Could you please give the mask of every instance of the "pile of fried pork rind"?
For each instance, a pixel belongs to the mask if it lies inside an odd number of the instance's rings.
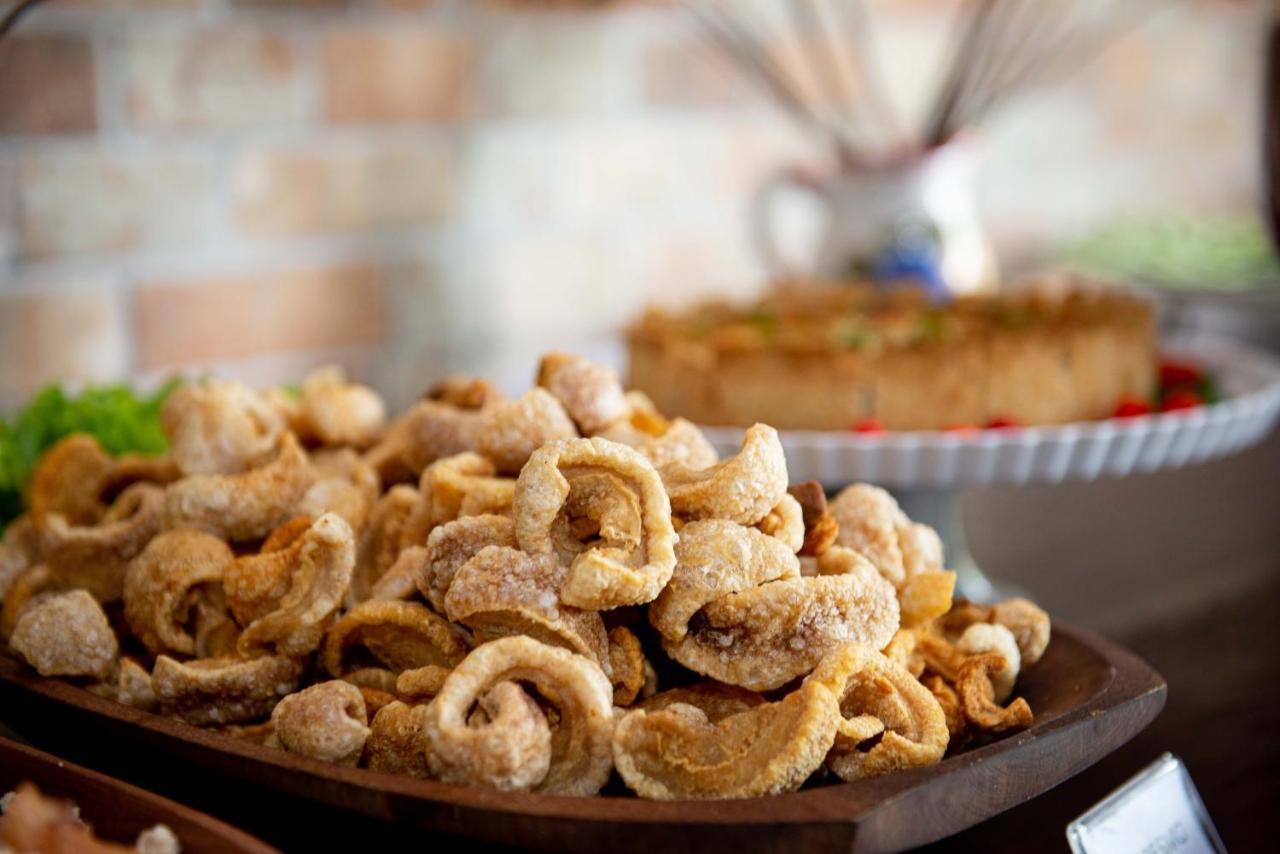
[[[0,642],[43,675],[72,677],[116,701],[321,760],[454,783],[566,795],[598,794],[615,773],[641,797],[667,799],[747,797],[793,791],[814,777],[849,781],[939,762],[950,747],[1030,724],[1031,709],[1012,693],[1020,670],[1038,661],[1049,641],[1048,615],[1024,599],[984,607],[952,599],[954,581],[934,530],[909,520],[886,491],[859,483],[829,503],[816,482],[790,486],[782,447],[772,427],[752,426],[735,456],[722,460],[693,423],[663,417],[642,394],[624,392],[615,373],[568,354],[543,357],[534,389],[508,400],[481,379],[447,379],[389,425],[379,396],[331,368],[309,376],[297,395],[215,380],[182,386],[162,412],[171,452],[165,458],[108,457],[89,436],[69,436],[43,456],[29,488],[29,512],[9,528],[0,551]]]

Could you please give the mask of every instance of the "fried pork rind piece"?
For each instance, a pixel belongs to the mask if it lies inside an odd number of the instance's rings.
[[[412,702],[427,702],[439,694],[452,669],[435,665],[428,665],[404,671],[395,678],[394,691],[401,699]]]
[[[522,549],[532,555],[552,555],[569,569],[559,596],[564,603],[585,609],[602,610],[652,601],[668,582],[675,564],[675,536],[667,494],[655,469],[643,456],[628,447],[599,438],[555,440],[536,451],[518,477],[513,511],[516,539]]]
[[[500,639],[477,647],[455,668],[427,709],[425,724],[428,762],[434,775],[448,782],[470,782],[505,786],[553,794],[584,796],[594,794],[607,782],[612,766],[610,742],[613,726],[612,687],[596,663],[585,657],[520,636]],[[538,769],[543,750],[535,722],[529,722],[530,705],[507,689],[489,701],[494,711],[472,716],[472,709],[501,683],[525,683],[539,694],[543,702],[555,708],[555,720],[550,720],[549,759],[545,773],[536,779],[525,771]],[[523,750],[513,756],[513,742]],[[510,731],[511,743],[503,735]]]
[[[704,469],[694,469],[678,464],[661,468],[661,477],[669,495],[672,512],[685,519],[723,519],[746,525],[753,525],[765,517],[781,500],[786,493],[788,481],[785,457],[776,430],[766,425],[756,424],[746,431],[740,451],[735,456]]]
[[[866,484],[854,484],[839,493],[831,504],[830,511],[839,525],[836,543],[857,550],[867,557],[896,588],[901,589],[910,577],[921,572],[942,570],[942,545],[935,531],[926,525],[913,522],[905,515],[893,497],[883,489]]]
[[[369,387],[348,381],[344,371],[336,366],[327,366],[311,373],[303,381],[299,411],[303,437],[313,437],[325,446],[349,446],[362,449],[374,445],[386,427],[386,407],[380,396]]]
[[[956,577],[955,572],[938,570],[925,570],[910,576],[899,592],[899,600],[902,626],[908,628],[924,625],[948,612],[952,606]]]
[[[76,590],[48,596],[27,606],[18,618],[9,641],[10,649],[33,667],[41,676],[84,676],[104,679],[109,676],[118,654],[118,642],[99,603],[87,591]]]
[[[805,527],[800,504],[790,494],[784,494],[778,504],[755,526],[762,532],[778,539],[794,552],[798,553],[804,545],[805,537]]]
[[[380,485],[377,472],[350,448],[320,449],[311,455],[314,482],[301,499],[295,511],[298,515],[317,517],[326,512],[334,512],[343,517],[357,534],[361,532],[370,513],[380,494]]]
[[[272,710],[271,719],[278,742],[286,751],[340,765],[355,766],[359,761],[370,733],[367,710],[363,696],[357,687],[341,680],[318,683],[284,698]]]
[[[699,427],[682,418],[667,419],[660,414],[650,399],[640,391],[630,391],[625,394],[627,409],[625,416],[600,430],[593,431],[594,435],[633,447],[649,459],[656,468],[672,465],[682,465],[695,470],[708,468],[719,461],[719,455]]]
[[[837,698],[842,720],[826,765],[837,775],[847,781],[882,775],[889,772],[932,764],[941,760],[950,741],[945,714],[936,697],[903,667],[873,649],[851,643],[828,654],[805,682],[825,685]],[[860,744],[878,733],[882,733],[879,741],[867,750],[860,749]]]
[[[370,734],[365,744],[365,764],[371,770],[426,779],[432,775],[427,764],[427,744],[425,730],[425,722],[428,706],[392,701],[377,711],[370,725]]]
[[[725,595],[753,588],[766,582],[799,577],[798,560],[785,544],[754,529],[723,520],[706,520],[685,524],[675,549],[676,566],[668,584],[648,609],[649,622],[669,641],[680,642],[688,635],[690,620],[707,605]]]
[[[296,560],[291,571],[290,587],[275,609],[251,622],[239,637],[238,650],[245,655],[259,654],[266,649],[283,656],[303,656],[318,648],[349,588],[354,565],[354,537],[348,524],[335,514],[326,514],[315,521],[302,537]]]
[[[309,515],[292,519],[275,529],[263,543],[258,553],[239,556],[225,570],[222,580],[228,606],[234,617],[242,626],[246,626],[275,609],[292,585],[292,574],[302,546],[302,539],[314,521]]]
[[[628,415],[629,407],[616,371],[564,352],[552,352],[543,356],[538,367],[537,384],[548,391],[558,399],[569,416],[585,435],[597,433]]]
[[[0,602],[3,602],[7,590],[17,577],[39,561],[40,553],[40,536],[30,515],[23,514],[8,525],[0,542]]]
[[[543,388],[534,388],[515,400],[497,405],[485,411],[476,439],[475,449],[493,462],[499,473],[513,475],[518,474],[535,450],[554,440],[578,437],[578,432],[559,400]]]
[[[501,391],[486,379],[465,375],[450,375],[438,382],[427,391],[425,398],[467,410],[478,410],[504,401],[505,397]]]
[[[615,728],[613,739],[614,761],[625,783],[641,797],[666,800],[753,797],[794,791],[821,765],[832,745],[841,714],[836,699],[824,684],[809,681],[777,702],[763,703],[714,719],[703,708],[681,701],[659,704],[660,695],[647,702],[653,705],[625,713]]]
[[[798,553],[802,556],[817,556],[823,554],[836,540],[839,528],[835,519],[829,512],[824,488],[816,481],[812,480],[788,486],[788,494],[795,498],[800,505],[804,530],[804,541]]]
[[[10,638],[19,618],[27,607],[59,589],[58,584],[46,565],[41,563],[22,571],[9,586],[0,610],[0,640],[6,641]]]
[[[282,433],[275,456],[259,466],[237,474],[212,474],[187,476],[167,487],[165,504],[167,528],[199,528],[231,542],[242,542],[262,538],[293,516],[298,504],[315,479],[305,453],[292,433]]]
[[[961,666],[955,686],[966,723],[981,730],[997,732],[1029,726],[1033,720],[1032,710],[1024,698],[1018,697],[1003,707],[995,701],[995,682],[1004,680],[1009,668],[1009,663],[1002,655],[994,653],[983,653],[969,656]]]
[[[373,586],[369,593],[368,601],[411,600],[418,596],[417,579],[427,573],[429,564],[427,548],[420,546],[411,546],[401,551],[392,565]]]
[[[232,550],[222,541],[207,533],[186,529],[159,533],[129,565],[123,586],[124,614],[131,631],[153,654],[166,653],[187,656],[198,655],[196,633],[190,628],[202,599],[205,606],[222,601],[221,583],[224,575],[235,559]]]
[[[453,520],[434,529],[427,540],[425,562],[418,565],[421,571],[417,579],[417,588],[438,612],[445,612],[445,598],[457,572],[464,564],[486,547],[495,546],[514,548],[516,543],[513,521],[509,517],[483,514]]]
[[[285,426],[284,418],[265,396],[239,383],[225,380],[209,380],[201,383],[187,383],[174,390],[165,401],[161,415],[162,427],[169,441],[172,457],[183,475],[238,474],[256,466],[272,452]]]
[[[43,559],[61,587],[83,588],[104,604],[116,601],[121,597],[126,566],[161,528],[163,523],[164,489],[152,484],[138,483],[126,488],[96,524],[86,526],[70,525],[60,513],[49,513],[45,518],[42,540]]]
[[[759,693],[727,684],[707,680],[687,686],[669,689],[645,699],[639,706],[647,711],[657,711],[678,703],[689,705],[701,710],[712,723],[764,704],[768,701]]]
[[[956,603],[954,608],[938,620],[938,627],[947,637],[958,637],[970,625],[976,623],[995,623],[1003,626],[1011,631],[1017,643],[1022,668],[1028,667],[1036,663],[1042,656],[1049,643],[1051,635],[1051,623],[1047,613],[1030,601],[1018,596],[990,606],[981,605],[963,600]]]
[[[449,619],[467,626],[481,643],[513,635],[526,635],[549,645],[562,647],[594,660],[607,675],[611,674],[607,633],[599,612],[582,610],[560,603],[557,593],[567,570],[549,554],[535,557],[513,548],[490,546],[483,549],[457,570],[444,601],[445,612]]]
[[[101,493],[112,467],[112,460],[101,448],[96,439],[86,434],[72,434],[59,441],[41,455],[30,478],[26,496],[31,518],[38,528],[43,527],[46,517],[52,513],[61,514],[69,525],[92,525],[106,512]]]
[[[324,666],[331,676],[340,677],[357,667],[372,663],[394,674],[428,665],[454,666],[465,657],[467,649],[446,620],[423,605],[415,602],[389,601],[369,601],[357,606],[342,616],[326,636],[323,654]]]
[[[495,476],[494,464],[479,454],[468,452],[437,461],[424,470],[419,485],[421,500],[405,524],[401,545],[423,545],[436,527],[456,519],[483,514],[509,515],[515,496],[515,479]]]
[[[616,626],[608,632],[608,658],[610,666],[614,705],[621,707],[630,706],[643,692],[648,681],[647,676],[651,668],[644,655],[642,646],[636,635],[624,626]]]
[[[418,403],[393,423],[382,440],[367,452],[365,459],[378,473],[384,484],[417,477],[425,467],[437,460],[474,449],[484,410],[463,408],[434,400],[425,400]]]
[[[1021,659],[1016,640],[1010,630],[999,624],[978,623],[968,626],[955,644],[957,650],[970,656],[988,653],[999,656],[1002,662],[1001,666],[989,668],[987,672],[993,689],[993,700],[998,703],[1005,703],[1012,694],[1021,666]]]
[[[400,484],[393,487],[376,502],[369,516],[366,526],[360,535],[350,597],[352,603],[364,602],[369,598],[375,585],[397,560],[405,539],[406,527],[421,499],[417,490],[411,486]]]
[[[280,699],[296,691],[305,668],[302,660],[281,656],[264,656],[250,659],[212,658],[180,662],[164,654],[156,658],[150,683],[157,698],[159,711],[197,725],[237,723],[252,720],[268,714]]]
[[[141,846],[131,847],[104,842],[95,837],[91,828],[82,821],[74,804],[44,796],[32,782],[21,782],[10,796],[6,797],[3,810],[0,814],[0,852],[43,852],[47,854],[127,854],[131,852],[152,853],[143,850]],[[161,824],[139,836],[139,844],[145,835],[159,829],[168,830]]]
[[[126,656],[120,658],[115,672],[113,698],[116,702],[150,712],[156,707],[157,699],[151,685],[151,674],[139,663],[134,659]]]

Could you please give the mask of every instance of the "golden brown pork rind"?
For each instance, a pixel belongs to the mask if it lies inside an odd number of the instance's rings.
[[[546,390],[535,387],[517,399],[494,406],[485,411],[476,439],[475,449],[493,462],[499,473],[513,475],[518,474],[534,451],[551,441],[576,437],[578,432],[559,400]]]
[[[683,418],[674,418],[660,434],[644,437],[634,445],[638,451],[651,461],[656,468],[681,467],[696,471],[706,470],[719,462],[719,456],[714,447],[699,427]]]
[[[629,706],[640,697],[646,686],[648,673],[651,667],[645,657],[642,646],[636,635],[624,626],[616,626],[608,632],[608,658],[610,666],[614,705],[621,707]]]
[[[486,786],[508,791],[528,791],[546,777],[552,761],[552,734],[548,720],[536,701],[519,685],[511,681],[502,681],[495,684],[479,697],[461,735],[451,731],[448,738],[440,740],[450,758],[461,749],[466,751],[467,764],[459,766],[444,759],[430,748],[427,755],[428,765],[444,782]],[[431,712],[430,706],[427,715],[428,742],[432,745]]]
[[[121,597],[127,565],[163,526],[164,490],[152,484],[138,483],[126,488],[94,526],[73,526],[59,513],[48,513],[42,533],[42,551],[45,563],[63,588],[83,588],[104,604],[116,601]]]
[[[611,670],[605,626],[598,612],[581,610],[561,603],[557,594],[567,571],[551,556],[534,557],[515,549],[491,545],[483,549],[457,570],[444,601],[445,614],[452,620],[470,628],[480,643],[512,635],[526,635],[549,645],[562,647],[593,659],[610,676]]]
[[[976,623],[997,623],[1011,631],[1017,643],[1022,667],[1029,667],[1039,660],[1047,647],[1051,637],[1051,622],[1047,613],[1030,601],[1018,596],[990,606],[982,605],[964,600],[957,601],[953,609],[938,620],[938,629],[948,637],[959,637],[969,625]]]
[[[40,538],[39,533],[30,514],[24,514],[9,523],[0,542],[0,602],[2,602],[9,587],[18,576],[40,560]]]
[[[466,375],[455,374],[447,376],[431,387],[424,396],[428,399],[467,410],[478,410],[502,402],[506,399],[502,392],[488,380]]]
[[[475,449],[484,410],[463,408],[435,400],[425,400],[419,402],[391,425],[382,441],[368,452],[366,459],[380,475],[383,483],[393,483],[399,480],[401,472],[407,472],[410,477],[416,477],[429,465],[437,460]]]
[[[264,656],[245,660],[232,658],[202,659],[181,662],[162,654],[156,660],[152,673],[152,688],[157,698],[159,711],[197,725],[237,723],[267,715],[281,698],[296,691],[305,668],[302,660],[281,656]]]
[[[854,484],[839,493],[831,503],[830,511],[840,527],[836,543],[863,553],[896,588],[901,589],[910,577],[925,571],[941,571],[943,567],[942,546],[937,534],[929,526],[913,522],[903,512],[894,498],[883,489],[866,484]]]
[[[788,494],[795,498],[800,506],[804,528],[804,540],[799,552],[802,557],[822,555],[835,542],[838,535],[838,525],[834,517],[829,512],[824,488],[816,481],[811,480],[789,486]]]
[[[402,550],[394,563],[378,580],[369,591],[369,601],[408,600],[414,599],[418,594],[417,579],[429,573],[429,562],[427,548],[420,546],[411,546]]]
[[[82,676],[106,679],[111,672],[118,653],[118,642],[99,603],[84,590],[74,590],[50,595],[32,603],[21,611],[9,641],[9,648],[44,676]]]
[[[724,595],[752,588],[770,581],[799,577],[798,559],[784,543],[757,530],[724,520],[704,520],[685,524],[675,549],[676,566],[669,582],[649,608],[648,614],[651,624],[669,641],[682,641],[689,632],[689,621],[706,605]]]
[[[380,483],[376,472],[349,447],[332,449],[320,449],[310,456],[315,481],[302,497],[295,511],[298,515],[317,517],[326,512],[334,512],[343,517],[357,534],[361,532],[380,493]]]
[[[879,652],[862,645],[850,644],[836,650],[826,657],[806,680],[806,684],[817,683],[825,685],[837,698],[843,722],[827,761],[828,767],[843,780],[850,781],[939,762],[950,742],[945,715],[935,696],[905,669]],[[858,747],[878,727],[866,717],[874,718],[884,728],[880,740],[867,751]]]
[[[666,690],[644,700],[639,707],[649,711],[657,711],[678,703],[689,705],[701,710],[710,722],[714,723],[764,704],[768,701],[757,692],[718,682],[705,680],[691,685]]]
[[[436,776],[448,781],[513,785],[551,794],[592,795],[606,783],[612,767],[610,741],[613,725],[611,684],[591,659],[521,636],[500,639],[477,647],[447,678],[440,693],[427,708],[425,723],[429,765]],[[508,709],[506,716],[471,719],[472,707],[503,682],[526,683],[557,711],[551,730],[549,763],[545,775],[536,781],[517,774],[504,777],[503,768],[529,767],[519,756],[513,761],[504,739],[486,731],[515,720],[530,761],[540,755],[532,729],[516,697],[495,698],[499,709]]]
[[[419,565],[420,573],[417,578],[417,588],[437,611],[444,612],[446,595],[456,573],[465,563],[488,546],[516,547],[513,521],[508,517],[489,514],[482,514],[453,520],[434,529],[426,541],[426,562]]]
[[[961,666],[955,686],[966,723],[981,730],[997,732],[1029,726],[1033,720],[1032,710],[1024,698],[1017,697],[1003,707],[996,703],[994,697],[994,683],[1000,679],[1000,674],[1008,668],[1008,662],[1003,656],[993,653],[983,653],[969,656]]]
[[[777,505],[761,520],[755,526],[764,533],[780,540],[795,553],[799,553],[805,542],[805,528],[801,506],[795,498],[788,494],[784,494]]]
[[[365,702],[359,688],[340,679],[316,684],[283,698],[273,709],[271,717],[275,735],[281,747],[287,751],[339,765],[355,766],[359,761],[370,733]]]
[[[670,497],[670,507],[675,514],[686,519],[723,519],[750,526],[764,518],[779,502],[786,493],[788,481],[785,457],[776,431],[767,425],[755,424],[746,431],[740,451],[735,456],[704,469],[692,469],[684,465],[671,465],[661,469],[662,480]]]
[[[645,458],[630,448],[607,440],[595,438],[553,441],[535,452],[517,480],[514,513],[516,539],[522,549],[533,555],[553,555],[569,569],[559,595],[563,602],[583,609],[600,610],[652,601],[665,586],[675,565],[675,537],[667,496],[657,472]]]
[[[133,634],[154,654],[165,653],[189,656],[198,655],[196,634],[189,628],[198,600],[213,595],[204,588],[211,586],[221,587],[223,576],[234,560],[234,553],[224,542],[213,536],[200,531],[182,529],[158,534],[137,557],[129,563],[123,588],[125,618]]]
[[[165,505],[167,528],[197,528],[231,542],[240,542],[264,538],[275,528],[292,517],[299,502],[315,479],[305,453],[292,433],[282,433],[275,456],[262,464],[239,474],[215,474],[187,476],[167,487]]]
[[[426,779],[432,775],[427,764],[427,745],[425,731],[426,705],[415,705],[394,700],[377,711],[370,725],[370,734],[365,745],[365,764],[371,770]]]
[[[952,606],[956,575],[953,571],[927,570],[910,575],[899,593],[902,626],[908,628],[925,625],[949,611]]]
[[[172,458],[183,475],[239,474],[257,465],[271,454],[285,426],[284,419],[266,397],[238,382],[213,379],[201,382],[184,384],[173,391],[165,401],[161,415],[161,425],[168,439]]]
[[[302,382],[299,411],[303,437],[313,437],[322,445],[368,448],[378,440],[386,427],[386,407],[380,396],[369,387],[348,381],[344,371],[336,366],[327,366],[311,373]]]
[[[394,486],[377,501],[370,514],[366,526],[360,535],[350,597],[353,604],[369,599],[375,584],[394,564],[406,540],[405,531],[410,518],[420,502],[419,492],[411,486],[400,484]]]
[[[23,611],[29,605],[50,593],[60,589],[56,580],[45,564],[40,563],[20,572],[10,585],[0,608],[0,641],[8,641]]]
[[[169,832],[161,838],[173,841],[173,834],[163,824],[143,833],[137,846],[129,847],[99,840],[94,834],[92,828],[81,820],[77,805],[43,795],[34,783],[23,781],[5,796],[5,808],[0,814],[0,850],[7,852],[47,852],[51,854],[154,854],[167,854],[175,849],[171,847],[146,851],[142,848],[144,837],[161,829]]]
[[[31,518],[39,529],[47,516],[52,513],[61,514],[69,525],[91,525],[97,522],[106,509],[102,499],[102,486],[111,470],[111,460],[93,436],[77,433],[61,439],[40,456],[29,480],[26,496]]]
[[[493,463],[476,453],[468,452],[436,461],[425,469],[419,482],[420,502],[406,521],[401,545],[424,545],[435,528],[457,519],[479,515],[509,515],[514,500],[515,480],[504,477],[496,477]]]
[[[402,700],[416,703],[427,702],[439,694],[452,668],[433,665],[425,666],[404,671],[395,678],[394,691]]]
[[[115,701],[128,706],[146,711],[152,711],[158,702],[151,685],[151,674],[135,659],[126,656],[120,658],[114,675],[112,697]]]
[[[223,585],[228,605],[235,619],[244,627],[275,609],[291,587],[293,570],[299,558],[304,536],[313,524],[312,517],[303,516],[292,519],[275,529],[263,543],[259,553],[239,556],[224,570]]]
[[[537,385],[546,389],[559,400],[567,414],[585,435],[593,434],[628,416],[629,408],[617,372],[604,366],[592,363],[580,357],[562,352],[552,352],[542,356],[537,373]]]
[[[368,601],[345,613],[329,632],[325,640],[323,658],[326,670],[333,676],[338,677],[370,660],[393,673],[428,665],[453,666],[465,657],[467,649],[446,620],[419,603],[398,601]]]
[[[291,572],[290,587],[275,609],[251,622],[239,637],[238,648],[245,655],[259,654],[266,649],[283,656],[302,656],[318,648],[349,588],[354,565],[354,538],[348,524],[335,514],[326,514],[315,521],[303,536],[296,561]]]
[[[985,670],[991,684],[994,702],[1005,703],[1011,696],[1021,668],[1021,656],[1014,636],[1010,630],[1003,625],[988,623],[975,623],[966,628],[954,645],[958,651],[970,656],[992,653],[1001,659],[1001,663],[986,665]]]
[[[663,642],[669,655],[690,669],[719,680],[755,690],[771,690],[810,672],[827,653],[847,643],[864,643],[876,649],[889,642],[898,624],[897,604],[891,587],[878,575],[851,574],[780,580],[722,597],[708,604],[691,625],[692,631],[680,642]]]
[[[809,681],[777,702],[761,704],[713,721],[697,706],[677,702],[655,711],[640,709],[627,712],[618,723],[612,740],[615,763],[625,783],[642,797],[666,800],[751,797],[795,791],[821,765],[832,745],[841,713],[835,698],[825,684]]]

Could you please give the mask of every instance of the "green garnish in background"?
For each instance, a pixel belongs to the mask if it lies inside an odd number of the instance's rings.
[[[181,381],[175,378],[150,395],[139,395],[125,385],[89,387],[77,395],[68,395],[59,385],[51,385],[41,391],[20,411],[9,418],[0,418],[0,531],[23,510],[23,491],[41,453],[66,435],[81,431],[93,435],[108,453],[115,455],[131,452],[152,455],[163,453],[168,446],[160,424],[160,410],[166,398]]]

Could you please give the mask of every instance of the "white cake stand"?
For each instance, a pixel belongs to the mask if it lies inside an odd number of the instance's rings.
[[[967,546],[961,510],[962,490],[970,486],[1088,481],[1193,465],[1248,449],[1267,436],[1280,416],[1280,360],[1262,351],[1216,340],[1181,338],[1162,344],[1163,354],[1195,362],[1215,378],[1222,400],[1193,409],[1128,418],[1040,427],[986,430],[969,433],[924,431],[865,434],[831,431],[780,431],[792,481],[818,480],[831,492],[857,480],[889,487],[912,518],[935,526],[944,542],[948,566],[958,572],[960,594],[981,602],[997,596],[996,586],[975,565]],[[709,427],[706,434],[723,455],[735,453],[741,442],[742,429]]]

